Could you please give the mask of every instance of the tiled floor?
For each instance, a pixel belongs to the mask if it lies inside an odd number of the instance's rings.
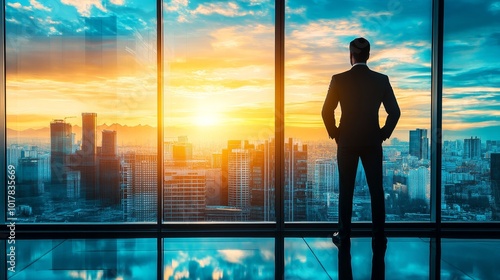
[[[15,264],[15,273],[8,271],[8,279],[146,279],[275,279],[275,243],[273,238],[170,238],[163,241],[163,277],[157,277],[157,260],[156,239],[56,240],[17,240],[15,246],[16,257]],[[487,280],[500,279],[500,239],[490,240],[460,239],[441,239],[441,279],[483,279]],[[285,279],[338,279],[338,249],[326,238],[286,238],[284,247],[285,259]],[[410,238],[390,238],[385,258],[386,279],[429,279],[431,269],[435,267],[430,261],[430,239]],[[370,279],[372,254],[370,238],[353,238],[351,249],[351,265],[354,279]],[[6,244],[8,254],[10,245]],[[7,269],[11,266],[7,262]]]

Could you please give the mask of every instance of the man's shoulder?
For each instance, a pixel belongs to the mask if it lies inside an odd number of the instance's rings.
[[[377,76],[381,78],[385,78],[389,77],[385,74],[375,71],[370,69],[370,73],[371,71],[372,75]]]
[[[341,78],[349,75],[349,74],[351,70],[349,70],[339,73],[337,73],[332,76],[332,78]]]

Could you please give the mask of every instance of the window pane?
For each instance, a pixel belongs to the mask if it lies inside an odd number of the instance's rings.
[[[73,1],[67,3],[24,1],[6,1],[6,47],[7,151],[7,163],[15,172],[16,215],[19,222],[135,222],[156,221],[156,86],[156,2],[151,0],[141,1],[116,1],[88,4]]]
[[[235,1],[229,2],[199,1],[164,1],[165,46],[164,129],[165,138],[164,211],[164,222],[213,221],[274,221],[274,13],[274,1],[267,0],[255,1]]]
[[[443,133],[442,162],[443,166],[442,177],[442,220],[447,221],[500,221],[500,78],[499,74],[500,62],[500,35],[498,31],[499,3],[494,1],[461,1],[445,1],[443,76]]]
[[[335,141],[329,139],[321,117],[321,111],[332,75],[349,70],[349,42],[357,37],[365,37],[371,42],[371,53],[367,64],[371,69],[388,75],[402,112],[399,122],[390,139],[383,143],[383,174],[387,221],[429,221],[430,185],[429,148],[430,126],[430,71],[431,37],[431,1],[304,1],[290,0],[286,2],[285,49],[285,138],[285,221],[338,221],[338,177]],[[363,169],[359,163],[355,187],[353,221],[371,221],[370,197]],[[385,123],[386,113],[382,106],[379,114],[381,126]],[[341,110],[336,109],[337,126]]]

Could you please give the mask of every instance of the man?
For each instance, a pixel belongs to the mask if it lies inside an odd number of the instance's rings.
[[[356,174],[359,158],[361,160],[366,176],[371,198],[372,222],[372,246],[379,246],[386,248],[387,240],[385,234],[385,209],[382,172],[382,142],[390,137],[400,117],[400,110],[393,91],[387,76],[370,70],[366,64],[370,54],[370,44],[365,38],[356,38],[349,44],[351,69],[332,77],[322,111],[322,117],[330,138],[335,139],[338,147],[337,153],[339,176],[339,231],[333,234],[332,240],[338,248],[343,245],[350,246],[352,206]],[[378,112],[382,103],[387,114],[385,125],[380,129]],[[334,112],[340,102],[341,118],[338,126],[337,126]]]

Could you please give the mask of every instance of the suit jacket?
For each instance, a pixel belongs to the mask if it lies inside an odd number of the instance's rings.
[[[355,65],[348,71],[332,76],[327,95],[322,110],[322,117],[329,136],[337,142],[338,146],[350,146],[354,147],[379,145],[390,136],[395,128],[400,116],[400,109],[387,76],[371,70],[365,65]],[[379,109],[382,103],[388,115],[384,126],[380,129],[379,118]],[[338,126],[337,126],[334,112],[340,102],[341,110],[341,118]]]

